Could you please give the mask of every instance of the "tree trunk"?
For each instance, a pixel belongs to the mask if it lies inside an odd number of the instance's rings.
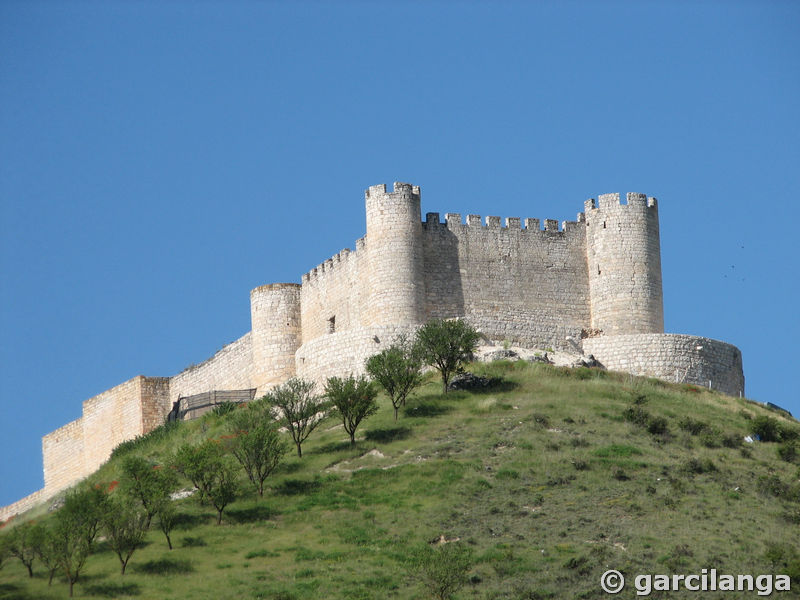
[[[396,422],[398,419],[398,407],[394,407],[394,416]]]
[[[442,377],[443,386],[443,390],[442,393],[445,394],[447,393],[448,389],[448,379],[444,374]]]
[[[221,510],[218,511],[218,516],[217,525],[219,525],[221,524],[222,514],[223,511]]]
[[[354,431],[350,433],[350,440],[351,446],[354,446],[356,442],[355,441],[355,433]]]
[[[73,597],[73,590],[74,582],[72,578],[70,578],[69,581],[69,597]]]
[[[26,563],[25,565],[27,568],[29,575],[30,578],[33,578],[34,576],[32,569],[32,560],[31,563]]]
[[[167,540],[169,550],[172,550],[173,548],[169,534],[165,533],[165,536]]]
[[[302,457],[301,445],[300,443],[296,443],[298,457]]]
[[[121,575],[124,575],[125,573],[126,566],[127,562],[121,560]]]
[[[48,586],[50,586],[52,585],[52,581],[55,573],[55,569],[51,569],[50,571],[49,578]]]

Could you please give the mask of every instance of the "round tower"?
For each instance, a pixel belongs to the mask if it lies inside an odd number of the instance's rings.
[[[385,185],[372,186],[366,190],[366,244],[369,261],[369,300],[366,310],[365,325],[415,325],[421,322],[424,304],[423,251],[419,187],[404,183],[395,183],[392,192],[387,192]]]
[[[643,194],[627,193],[627,204],[621,204],[619,194],[605,194],[586,202],[585,217],[592,328],[601,330],[603,335],[614,335],[664,332],[659,228],[656,198],[648,198]]]
[[[253,387],[257,387],[259,395],[270,387],[282,383],[295,375],[295,353],[301,343],[301,307],[300,294],[301,288],[300,284],[280,283],[257,287],[250,292],[251,312],[251,340],[253,367],[251,379]]]

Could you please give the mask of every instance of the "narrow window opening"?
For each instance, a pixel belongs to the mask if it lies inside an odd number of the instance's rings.
[[[603,223],[603,227],[605,230],[606,226],[606,221],[604,221]]]
[[[327,324],[327,333],[334,333],[335,331],[335,316],[333,316],[328,319]]]
[[[599,275],[601,274],[601,270],[599,265],[598,264],[597,270],[597,274]]]

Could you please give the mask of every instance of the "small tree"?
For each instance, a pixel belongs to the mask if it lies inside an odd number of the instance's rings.
[[[264,400],[259,400],[235,412],[229,420],[232,435],[226,439],[226,446],[240,464],[255,487],[260,497],[263,497],[264,483],[267,478],[274,470],[287,450],[287,446],[281,438],[271,417],[268,404]]]
[[[110,547],[118,556],[121,566],[121,574],[124,575],[128,562],[136,550],[143,545],[145,535],[147,531],[149,518],[145,512],[133,506],[130,502],[120,501],[109,502],[102,518],[102,527]]]
[[[10,540],[8,535],[0,535],[0,569],[2,568],[3,564],[6,559],[8,555],[8,547]]]
[[[292,378],[284,384],[276,387],[264,397],[267,403],[276,409],[280,414],[280,419],[289,431],[296,446],[298,458],[302,456],[301,444],[309,436],[322,420],[322,412],[325,406],[314,393],[315,383],[296,378]]]
[[[19,559],[27,569],[30,578],[34,577],[32,564],[36,557],[35,548],[35,531],[33,523],[27,522],[19,525],[12,530],[9,535],[8,551],[10,555]]]
[[[453,375],[462,369],[464,364],[469,361],[477,346],[480,335],[475,329],[463,320],[445,320],[437,319],[428,322],[417,331],[415,343],[415,350],[424,362],[435,367],[441,373],[443,388],[443,393],[447,394],[449,381]]]
[[[366,369],[368,373],[386,392],[393,406],[395,420],[397,420],[399,407],[404,406],[408,395],[421,383],[421,366],[419,358],[415,356],[405,339],[401,338],[388,348],[366,360]]]
[[[235,477],[235,469],[220,443],[215,440],[207,440],[196,446],[185,444],[178,450],[175,460],[175,466],[183,474],[199,489],[201,502],[206,499],[214,506],[218,513],[217,525],[221,523],[222,514],[226,506],[235,499],[237,491]]]
[[[92,549],[102,515],[105,509],[107,499],[105,493],[98,488],[87,488],[68,493],[63,506],[56,512],[53,526],[54,548],[59,566],[64,573],[69,585],[70,597],[73,597],[73,587]]]
[[[140,456],[131,455],[124,458],[122,463],[123,477],[121,483],[121,488],[126,495],[141,504],[146,516],[147,527],[149,527],[153,516],[158,512],[160,507],[164,502],[168,502],[170,493],[174,490],[177,484],[176,478],[173,472],[158,465],[152,464]]]
[[[156,514],[158,518],[159,528],[165,536],[169,550],[173,549],[171,542],[171,532],[176,522],[176,511],[171,499],[167,498],[166,500],[160,503]]]
[[[52,528],[40,523],[35,525],[32,533],[34,541],[34,551],[36,556],[48,571],[49,575],[48,586],[52,585],[52,581],[55,573],[59,567],[56,540],[53,533]]]
[[[467,583],[467,573],[472,567],[473,562],[471,550],[467,547],[451,541],[434,549],[427,546],[415,556],[414,565],[418,575],[434,599],[441,600],[449,600],[462,587]]]
[[[351,375],[345,379],[334,377],[329,378],[326,385],[325,392],[332,405],[341,417],[345,429],[350,436],[350,444],[355,446],[355,431],[362,420],[377,412],[378,406],[375,400],[377,393],[374,384],[363,376],[355,377]]]

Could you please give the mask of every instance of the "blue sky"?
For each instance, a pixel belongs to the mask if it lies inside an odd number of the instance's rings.
[[[792,2],[269,2],[0,2],[0,463],[0,506],[42,487],[41,436],[80,416],[82,401],[138,374],[169,377],[249,331],[249,289],[267,282],[291,282],[365,233],[363,190],[371,184],[405,181],[422,186],[423,212],[573,219],[587,198],[608,192],[643,192],[659,198],[666,330],[723,339],[742,348],[748,396],[782,405],[800,415],[797,369],[798,224],[793,219],[800,182],[800,3]]]

